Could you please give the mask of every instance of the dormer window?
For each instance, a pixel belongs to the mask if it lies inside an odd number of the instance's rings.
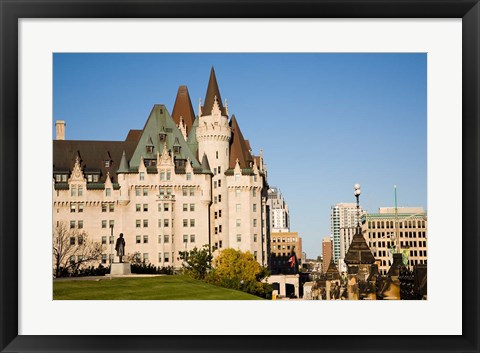
[[[93,175],[89,174],[88,176],[87,174],[87,182],[91,183],[93,180]]]
[[[173,146],[174,153],[180,153],[180,146]]]
[[[166,140],[166,133],[161,133],[160,132],[159,137],[160,142],[165,142]]]
[[[97,175],[93,175],[93,182],[98,182],[99,180],[99,176]]]
[[[146,148],[146,153],[152,154],[154,150],[154,146],[152,145],[147,145]]]
[[[105,160],[104,163],[105,167],[108,168],[110,167],[110,160]]]

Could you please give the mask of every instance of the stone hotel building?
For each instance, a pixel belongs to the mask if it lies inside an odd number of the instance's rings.
[[[234,115],[230,116],[227,104],[222,101],[214,70],[212,67],[204,102],[199,104],[198,115],[195,115],[186,85],[180,86],[171,115],[165,105],[155,104],[142,130],[129,130],[124,141],[88,141],[66,140],[66,125],[64,121],[56,121],[56,138],[53,143],[53,228],[64,222],[70,229],[81,229],[87,232],[89,239],[104,243],[105,250],[101,261],[107,265],[111,251],[110,236],[112,226],[115,240],[120,232],[124,234],[127,254],[137,254],[141,259],[158,266],[181,266],[177,253],[207,244],[215,250],[214,255],[228,247],[251,252],[260,264],[268,265],[268,238],[266,222],[267,175],[261,152],[256,156],[252,154],[249,141],[245,139]]]

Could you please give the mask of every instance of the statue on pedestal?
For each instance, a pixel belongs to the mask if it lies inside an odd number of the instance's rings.
[[[123,237],[123,233],[120,233],[119,237],[116,242],[115,250],[117,251],[117,255],[119,258],[119,262],[121,263],[123,262],[123,258],[125,254],[125,241]]]

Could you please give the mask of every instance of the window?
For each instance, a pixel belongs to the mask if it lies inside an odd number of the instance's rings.
[[[83,196],[83,188],[84,187],[80,186],[78,188],[78,196]]]
[[[57,182],[61,182],[61,176],[62,175],[58,174],[56,175],[55,176],[55,181]]]
[[[187,193],[187,188],[183,187],[185,188],[182,188],[182,195],[184,196],[188,196]]]
[[[75,263],[75,256],[73,255],[71,255],[69,261],[71,265],[74,265]]]
[[[143,220],[143,226],[144,228],[148,227],[148,220]]]
[[[144,235],[143,238],[143,243],[148,243],[148,235]]]
[[[81,204],[78,204],[78,211],[79,213],[83,213],[84,208],[84,204],[83,203],[79,203]]]
[[[169,180],[171,179],[171,171],[167,171],[166,175],[166,179]]]
[[[144,212],[148,212],[148,204],[143,204],[143,210]]]
[[[217,200],[217,196],[214,196],[214,202],[216,205],[218,198]]]
[[[236,227],[240,227],[241,225],[241,220],[240,219],[236,219]]]
[[[257,251],[254,251],[254,259],[257,260]]]
[[[164,243],[169,243],[169,235],[164,235]]]
[[[83,229],[83,220],[79,220],[78,223],[78,227],[79,229]]]
[[[257,234],[254,234],[253,237],[253,241],[256,242],[257,242]]]
[[[190,211],[193,212],[195,211],[195,204],[190,204]]]
[[[219,248],[222,248],[222,240],[220,240],[219,243]]]
[[[241,234],[237,234],[236,236],[237,242],[241,242]]]
[[[195,219],[190,219],[190,227],[195,227]]]
[[[214,218],[217,219],[218,215],[218,213],[216,212],[214,212]]]
[[[143,172],[141,172],[140,171],[139,176],[140,181],[143,181],[145,178],[145,173]]]
[[[218,227],[215,227],[215,234],[218,234]]]
[[[107,168],[110,167],[110,161],[109,160],[105,160],[104,162],[104,166]]]
[[[183,204],[183,211],[186,212],[188,211],[188,204]]]
[[[253,197],[256,197],[256,189],[253,189],[252,193]]]
[[[219,225],[219,226],[218,230],[220,234],[222,231],[222,225]]]
[[[257,176],[258,175],[254,174],[254,179],[253,177],[255,183],[256,181],[257,183]]]
[[[141,226],[141,220],[136,220],[136,228],[140,228]]]
[[[83,243],[83,236],[81,235],[79,236],[78,237],[78,245],[82,245]]]
[[[140,212],[141,210],[141,204],[136,204],[136,212]]]
[[[216,159],[218,159],[218,151],[216,151]]]
[[[107,197],[111,196],[111,189],[110,188],[106,188],[105,190],[106,194]]]
[[[241,181],[240,180],[240,174],[238,173],[236,174],[235,175],[235,182]]]
[[[70,207],[70,212],[73,213],[74,213],[76,209],[76,205],[75,204],[71,204]]]
[[[73,186],[71,188],[71,196],[76,196],[76,188],[77,187]]]
[[[148,262],[149,258],[149,257],[148,253],[143,253],[143,260],[144,262]]]
[[[109,223],[109,228],[113,228],[114,226],[114,220],[110,220]]]
[[[217,174],[217,170],[215,167],[213,172],[215,176]]]
[[[169,254],[166,252],[164,255],[164,262],[169,262]]]
[[[257,204],[253,204],[253,212],[256,212],[257,210]]]
[[[135,196],[141,196],[141,189],[138,187],[136,187],[135,190]]]
[[[218,202],[221,202],[221,195],[218,195]]]
[[[186,180],[189,180],[187,181],[191,180],[191,173],[189,172],[187,173],[186,174]]]
[[[148,196],[148,188],[143,188],[143,196]]]
[[[106,254],[102,254],[102,261],[101,259],[102,264],[106,264],[107,262],[107,256]]]
[[[109,212],[114,212],[114,204],[112,203],[110,204],[109,205]]]
[[[169,220],[168,219],[164,219],[164,227],[169,227]]]
[[[107,237],[106,236],[102,236],[101,239],[103,240],[101,240],[103,245],[105,245],[107,242]]]
[[[172,188],[167,188],[167,195],[171,195],[172,193]]]
[[[102,220],[101,223],[101,227],[103,228],[107,228],[107,221],[106,220]]]
[[[147,145],[146,148],[146,153],[152,154],[154,149],[154,146],[150,145]]]
[[[221,187],[221,180],[218,180],[218,187]]]
[[[241,204],[236,204],[236,212],[242,211],[241,210]]]
[[[240,189],[236,189],[235,191],[236,193],[236,197],[240,197]]]
[[[190,235],[190,242],[193,243],[195,242],[195,235]]]
[[[75,237],[70,237],[70,245],[75,245]]]
[[[142,236],[138,235],[136,237],[136,244],[140,244],[141,242],[141,237]]]
[[[220,218],[222,216],[222,212],[220,209],[218,212],[218,217]]]
[[[222,173],[221,172],[221,168],[219,165],[218,170],[218,174]]]
[[[165,192],[165,188],[160,188],[159,190],[160,196],[164,196]]]
[[[195,189],[194,188],[190,188],[190,196],[194,196],[195,192]]]
[[[217,181],[214,181],[214,188],[217,188]]]
[[[161,181],[165,181],[165,173],[166,172],[162,171],[160,173],[160,179]]]
[[[183,227],[188,227],[188,219],[183,219]]]
[[[98,182],[99,180],[99,175],[94,175],[93,178],[93,182]]]
[[[183,235],[183,243],[187,243],[188,241],[188,235]]]
[[[168,203],[164,203],[164,211],[169,211],[169,204]]]

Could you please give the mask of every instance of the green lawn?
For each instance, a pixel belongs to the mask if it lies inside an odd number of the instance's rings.
[[[211,285],[185,276],[178,275],[172,276],[165,276],[145,278],[114,278],[110,280],[108,277],[100,277],[101,281],[93,281],[89,280],[81,281],[53,281],[53,299],[56,300],[261,300],[262,298],[239,291],[233,290]]]

